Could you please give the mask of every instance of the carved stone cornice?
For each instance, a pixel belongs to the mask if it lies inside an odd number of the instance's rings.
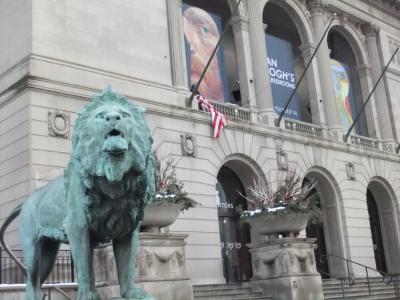
[[[297,48],[301,51],[304,61],[307,62],[308,62],[315,50],[316,46],[314,43],[306,43],[301,45]]]
[[[232,25],[234,25],[238,23],[244,23],[248,24],[249,22],[249,18],[246,16],[239,15],[235,15],[232,19],[230,23]]]
[[[307,3],[308,8],[311,13],[322,12],[327,6],[325,0],[308,0]]]
[[[386,12],[395,13],[399,14],[398,13],[400,10],[400,1],[398,0],[363,0],[366,2],[380,8],[381,9]]]
[[[246,31],[248,31],[249,25],[249,19],[247,16],[237,15],[233,17],[230,23],[235,33],[241,30]]]
[[[375,38],[379,31],[379,27],[376,24],[370,23],[369,22],[362,25],[362,27],[363,34],[364,34],[366,38]]]
[[[341,13],[337,13],[336,17],[339,21],[341,26],[349,25],[352,23],[349,20],[349,14],[345,12],[339,12]]]
[[[371,66],[368,64],[364,64],[362,65],[361,65],[356,68],[358,72],[360,77],[363,77],[367,76],[367,77],[371,75]]]

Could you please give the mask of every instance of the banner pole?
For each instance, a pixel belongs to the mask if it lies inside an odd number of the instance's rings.
[[[346,142],[347,142],[349,136],[356,123],[364,110],[367,104],[372,96],[380,81],[383,77],[387,70],[390,64],[394,58],[399,49],[400,48],[396,48],[396,49],[392,55],[388,63],[387,63],[380,76],[377,80],[373,88],[367,98],[364,102],[362,107],[361,108],[352,124],[346,134],[343,139],[345,143]]]
[[[301,82],[305,76],[315,56],[325,37],[328,32],[333,21],[336,15],[336,13],[334,13],[321,38],[318,43],[316,48],[307,64],[296,85],[294,90],[292,92],[285,105],[278,118],[279,119],[275,119],[275,127],[279,127],[284,114],[286,111],[291,101],[296,93],[298,88],[299,88]]]
[[[232,20],[242,0],[238,0],[238,1],[235,6],[229,19],[226,24],[220,37],[215,47],[212,52],[208,61],[198,81],[195,86],[191,90],[192,92],[190,96],[186,101],[186,105],[187,107],[191,107],[192,105],[194,96],[198,93],[198,89],[207,71],[209,66],[217,51],[223,39],[225,33],[229,27]]]

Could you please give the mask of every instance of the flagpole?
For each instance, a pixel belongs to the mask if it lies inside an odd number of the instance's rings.
[[[284,114],[286,111],[290,103],[297,91],[299,87],[301,82],[305,76],[307,71],[311,65],[312,62],[315,56],[325,37],[328,32],[333,21],[336,15],[336,13],[334,13],[321,38],[317,45],[316,49],[315,50],[307,64],[296,85],[294,90],[292,92],[279,116],[275,121],[275,127],[279,127]]]
[[[349,136],[351,132],[366,106],[372,96],[380,81],[383,77],[387,70],[390,64],[394,58],[399,49],[400,48],[396,48],[388,63],[387,63],[380,76],[377,80],[374,86],[364,103],[357,115],[351,126],[344,137],[344,142],[347,142]]]
[[[198,81],[192,90],[192,92],[190,96],[186,101],[186,106],[191,108],[193,100],[195,94],[197,94],[198,90],[199,87],[207,71],[209,66],[217,51],[223,39],[225,33],[228,29],[233,18],[238,8],[240,3],[243,0],[238,0],[238,1],[235,6],[229,19],[226,24],[216,45]]]

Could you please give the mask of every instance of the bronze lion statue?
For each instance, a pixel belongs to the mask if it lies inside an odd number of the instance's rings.
[[[144,109],[134,105],[125,98],[108,88],[99,95],[95,96],[79,115],[76,122],[72,140],[72,151],[71,158],[63,176],[58,178],[36,191],[20,206],[13,211],[0,230],[1,242],[6,249],[3,238],[6,227],[20,214],[20,240],[24,255],[27,274],[27,300],[41,300],[40,287],[52,270],[60,244],[69,243],[76,269],[78,281],[77,300],[96,300],[100,299],[95,287],[95,280],[92,266],[93,250],[97,244],[112,241],[121,295],[125,299],[154,299],[143,290],[134,286],[135,266],[139,224],[143,217],[144,206],[154,197],[154,171],[155,163],[151,147],[153,141],[144,117]]]

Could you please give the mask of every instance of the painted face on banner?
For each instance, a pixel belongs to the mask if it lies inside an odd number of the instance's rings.
[[[190,68],[191,72],[190,77],[191,84],[196,84],[198,81],[220,37],[220,33],[217,24],[211,15],[204,10],[196,7],[189,7],[183,12],[184,30],[185,36],[190,48]],[[199,93],[207,98],[217,100],[223,101],[224,97],[222,80],[221,79],[220,65],[217,56],[215,56],[211,63],[199,88]]]
[[[351,125],[353,121],[352,112],[352,96],[350,88],[350,81],[348,73],[348,66],[338,61],[332,59],[331,62],[332,82],[334,87],[336,100],[336,104],[338,111],[339,118],[343,129],[344,129],[346,132]]]

